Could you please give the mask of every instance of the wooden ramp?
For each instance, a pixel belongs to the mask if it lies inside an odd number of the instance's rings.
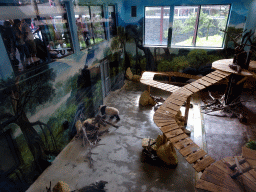
[[[201,78],[197,76],[192,76],[184,74],[183,73],[183,77],[197,79],[197,80],[193,82],[182,87],[167,84],[158,82],[153,79],[155,75],[175,76],[180,74],[171,73],[148,72],[144,72],[140,81],[142,83],[154,87],[168,91],[173,93],[166,100],[158,109],[155,113],[153,118],[155,123],[163,133],[168,140],[173,143],[174,147],[186,158],[187,162],[191,164],[196,171],[199,172],[203,171],[212,164],[215,160],[211,157],[202,149],[191,140],[178,125],[175,120],[175,116],[178,112],[185,101],[189,99],[191,95],[207,87],[212,85],[229,76],[232,73],[230,73],[217,70]]]

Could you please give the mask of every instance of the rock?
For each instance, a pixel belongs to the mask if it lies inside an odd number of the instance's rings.
[[[91,118],[86,119],[83,123],[83,124],[87,123],[92,124],[93,123],[93,119]]]
[[[142,141],[142,146],[144,149],[148,147],[149,138],[143,138]],[[152,144],[156,142],[156,140],[154,139],[150,139],[150,144],[153,150],[156,150],[156,148],[155,144]]]
[[[155,105],[156,104],[153,98],[152,98],[147,90],[145,90],[141,95],[140,99],[139,100],[139,104],[143,106],[151,105]]]
[[[167,142],[159,147],[156,152],[157,152],[157,156],[168,165],[177,165],[178,163],[178,161],[175,149],[174,148],[172,143],[168,141],[169,142]]]
[[[132,80],[132,81],[139,82],[140,82],[141,76],[137,75],[133,75]]]
[[[134,79],[133,78],[133,75],[131,69],[129,68],[131,67],[127,68],[126,75],[126,77],[130,80]]]
[[[53,188],[53,192],[70,192],[71,191],[68,184],[62,181],[59,181]]]

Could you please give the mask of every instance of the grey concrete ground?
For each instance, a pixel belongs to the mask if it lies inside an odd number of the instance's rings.
[[[105,99],[105,104],[118,108],[120,112],[120,116],[121,120],[116,124],[121,126],[117,129],[113,127],[109,126],[109,133],[102,136],[98,146],[91,151],[98,154],[92,154],[93,162],[93,168],[89,168],[88,163],[86,160],[87,149],[81,146],[82,140],[73,140],[60,154],[55,160],[51,166],[46,169],[43,173],[28,190],[28,192],[37,192],[46,191],[44,186],[49,186],[50,180],[53,186],[59,181],[63,181],[70,185],[71,190],[79,189],[96,181],[101,180],[107,181],[106,189],[110,192],[122,192],[131,191],[135,192],[152,191],[162,192],[171,191],[176,191],[189,192],[194,191],[195,179],[195,172],[191,165],[189,165],[181,155],[177,152],[179,162],[177,168],[169,168],[162,165],[155,165],[145,162],[142,153],[141,139],[147,137],[156,138],[161,132],[158,127],[154,124],[153,119],[154,110],[152,106],[144,107],[139,106],[139,97],[146,87],[139,83],[129,82],[122,89],[114,92]],[[159,96],[168,97],[170,93],[165,92],[158,90],[152,89],[152,95]]]
[[[153,121],[153,117],[154,111],[152,106],[143,107],[139,105],[139,97],[146,87],[140,83],[136,83],[128,81],[122,89],[111,93],[105,100],[104,104],[118,108],[120,112],[120,116],[121,120],[118,122],[112,121],[121,127],[117,129],[108,125],[109,132],[102,136],[98,146],[93,148],[93,167],[90,169],[86,156],[88,151],[87,147],[82,147],[82,140],[72,140],[53,162],[27,191],[30,192],[41,192],[46,191],[44,186],[49,186],[50,180],[53,186],[59,181],[64,181],[70,186],[71,190],[78,189],[95,182],[101,180],[107,181],[106,189],[110,192],[140,192],[153,191],[162,192],[171,191],[194,192],[195,181],[201,174],[196,174],[191,165],[186,162],[184,157],[177,152],[179,162],[177,168],[169,168],[162,165],[154,165],[144,161],[142,153],[141,139],[147,137],[156,138],[161,132]],[[252,99],[244,105],[250,109],[251,122],[250,126],[241,124],[236,118],[226,118],[203,115],[200,110],[202,94],[193,94],[191,101],[193,108],[189,110],[188,128],[192,133],[190,138],[216,160],[219,160],[228,156],[241,155],[241,148],[245,142],[245,136],[249,133],[256,133],[255,128],[255,99],[250,97],[256,94],[244,93],[243,96],[245,100]],[[155,96],[162,96],[166,98],[171,94],[151,87],[151,94]],[[184,106],[180,109],[184,114]]]

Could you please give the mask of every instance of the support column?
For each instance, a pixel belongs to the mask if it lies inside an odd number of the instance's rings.
[[[186,104],[185,108],[186,106],[185,113],[185,120],[184,124],[187,125],[188,116],[189,112],[190,104],[191,96],[190,95],[187,99]]]

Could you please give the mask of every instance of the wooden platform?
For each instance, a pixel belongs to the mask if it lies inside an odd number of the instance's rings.
[[[183,77],[196,79],[197,80],[182,87],[161,83],[153,80],[155,75],[173,76],[178,75],[183,76],[180,74],[176,74],[172,72],[161,73],[155,72],[144,72],[141,79],[141,83],[168,91],[172,93],[158,109],[154,114],[153,119],[155,123],[163,133],[168,140],[173,143],[174,146],[193,168],[198,172],[204,172],[196,184],[197,191],[211,191],[215,192],[226,191],[256,191],[256,157],[252,155],[243,148],[243,157],[228,157],[216,162],[212,157],[211,157],[188,137],[178,125],[175,120],[175,116],[178,112],[186,100],[188,104],[191,95],[226,78],[233,73],[238,73],[228,67],[229,64],[232,63],[232,59],[227,59],[225,60],[220,60],[213,63],[213,68],[217,70],[201,78],[194,76],[187,77],[185,73]],[[256,75],[250,71],[244,70],[239,75],[248,76],[252,76],[256,78]],[[230,169],[230,166],[234,166],[234,164],[239,164],[234,170]],[[230,178],[239,172],[240,174],[236,179]],[[239,160],[243,160],[246,161],[240,164],[238,162]],[[254,61],[252,67],[256,68],[256,64]],[[189,108],[187,103],[185,115]]]
[[[228,191],[234,191],[238,192],[249,191],[256,191],[256,171],[250,167],[246,159],[241,156],[236,156],[232,157],[227,157],[221,160],[214,163],[210,166],[206,168],[201,177],[196,184],[197,191],[209,191],[213,192]],[[233,165],[234,169],[230,169]],[[239,167],[236,167],[238,163]],[[239,174],[240,170],[242,172]]]
[[[171,96],[167,98],[163,105],[158,108],[154,115],[153,119],[156,124],[163,133],[168,140],[173,143],[175,147],[193,167],[197,172],[203,171],[212,164],[215,160],[207,154],[204,150],[199,148],[183,131],[178,125],[175,120],[175,115],[179,112],[180,108],[189,97],[193,94],[211,85],[212,85],[229,76],[232,73],[230,73],[217,70],[201,78],[197,76],[193,76],[185,74],[170,72],[162,73],[164,72],[144,72],[140,81],[141,83],[171,92],[172,92]],[[192,78],[197,80],[182,87],[172,85],[163,83],[153,80],[155,75],[172,76],[178,75],[187,78]]]

